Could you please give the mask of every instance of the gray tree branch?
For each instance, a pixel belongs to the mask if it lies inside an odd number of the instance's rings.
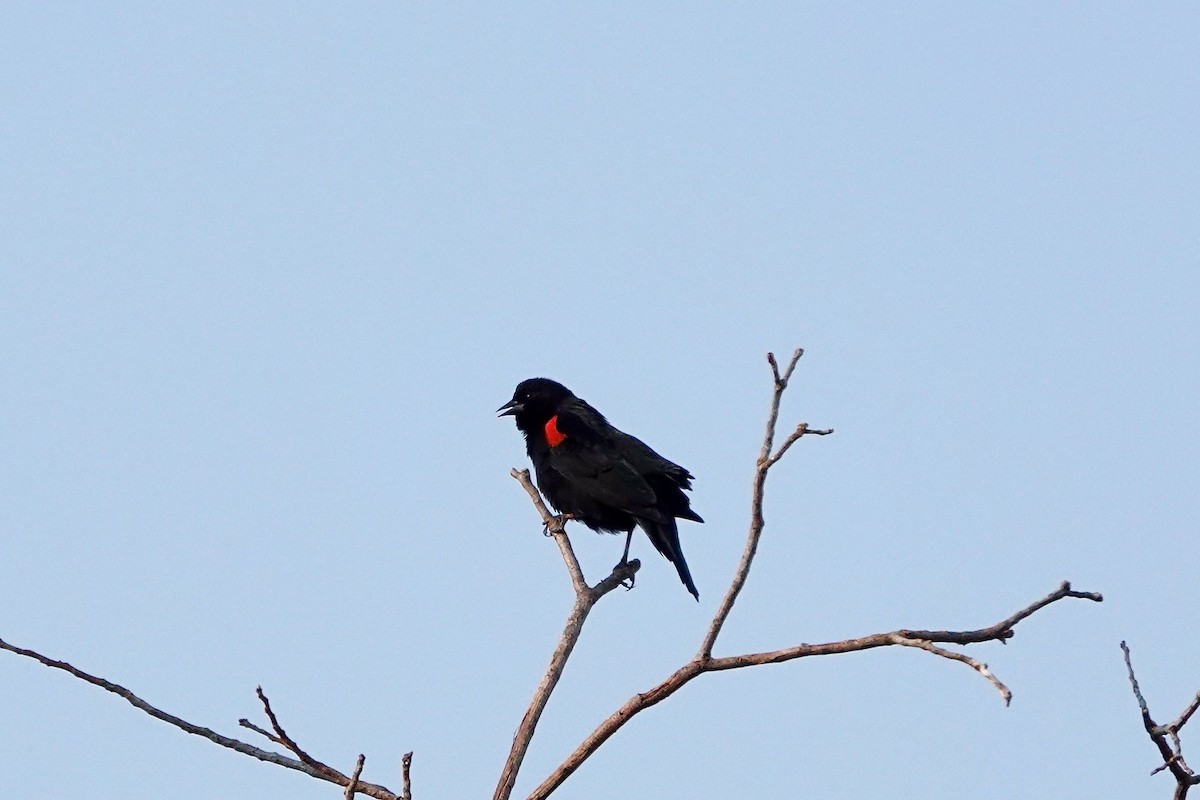
[[[262,761],[304,773],[312,777],[344,787],[351,784],[350,777],[304,754],[308,762],[261,749],[242,741],[225,736],[205,727],[194,724],[161,710],[142,699],[123,686],[83,671],[64,661],[55,660],[29,649],[18,647],[0,639],[0,649],[34,660],[48,667],[66,672],[74,677],[122,697],[136,708],[153,717],[182,730],[227,748]],[[282,743],[294,752],[303,752],[283,733],[260,688],[258,692],[276,730],[276,736],[252,725],[246,725],[277,743]],[[401,800],[398,796],[385,787],[377,784],[358,782],[357,792],[379,800]]]
[[[1193,699],[1176,720],[1165,725],[1160,725],[1154,722],[1142,693],[1131,662],[1131,654],[1126,642],[1122,640],[1120,644],[1132,689],[1140,710],[1145,730],[1158,749],[1163,760],[1162,764],[1153,770],[1151,775],[1168,769],[1176,780],[1176,787],[1173,800],[1184,800],[1192,786],[1200,784],[1200,779],[1187,764],[1182,754],[1179,733],[1200,706],[1200,691]]]
[[[912,647],[969,666],[991,683],[1008,703],[1012,693],[982,662],[938,644],[967,644],[1012,638],[1016,624],[1049,604],[1070,597],[1101,602],[1099,593],[1074,591],[1068,583],[992,626],[969,631],[900,630],[822,644],[802,644],[773,651],[716,657],[711,653],[737,598],[745,584],[765,525],[763,510],[766,477],[773,466],[805,435],[830,435],[833,430],[810,429],[806,423],[800,423],[776,450],[774,445],[780,402],[803,351],[796,350],[782,373],[773,354],[767,354],[774,384],[763,442],[753,479],[751,519],[745,547],[731,583],[709,626],[694,657],[649,691],[634,695],[594,730],[558,768],[529,796],[533,800],[547,797],[611,736],[637,714],[663,700],[701,674],[792,660],[805,657],[853,652],[888,646]],[[259,748],[164,712],[120,685],[44,655],[0,640],[0,648],[69,674],[119,696],[148,715],[234,751],[341,786],[348,800],[358,793],[380,800],[412,800],[410,772],[413,753],[406,753],[401,760],[403,789],[400,796],[383,786],[360,781],[365,758],[361,754],[350,777],[307,754],[283,728],[261,687],[256,691],[271,726],[269,731],[242,718],[239,724],[294,754],[296,758]],[[602,597],[634,578],[641,565],[636,559],[620,565],[593,587],[587,583],[564,528],[567,517],[551,515],[526,470],[512,470],[512,475],[529,495],[547,530],[559,548],[576,596],[556,649],[520,723],[494,795],[494,800],[508,800],[540,718],[580,636],[589,612]],[[1180,783],[1175,798],[1182,800],[1190,786],[1200,781],[1185,764],[1179,746],[1179,731],[1200,707],[1200,693],[1173,723],[1161,727],[1153,723],[1130,664],[1128,648],[1122,642],[1131,681],[1147,730],[1165,758],[1161,769],[1170,769]]]
[[[762,446],[757,460],[752,487],[751,518],[746,543],[733,579],[702,640],[697,654],[657,686],[633,696],[607,718],[529,795],[529,800],[542,800],[550,795],[594,753],[602,744],[639,713],[663,701],[692,680],[705,673],[782,662],[805,657],[855,652],[879,647],[898,646],[915,648],[970,666],[997,689],[1007,704],[1011,699],[1011,691],[981,661],[935,644],[968,644],[994,640],[1005,641],[1014,635],[1014,626],[1048,604],[1070,597],[1102,602],[1100,593],[1074,591],[1065,581],[1056,590],[991,626],[968,631],[901,630],[822,644],[802,644],[773,651],[715,658],[711,652],[747,579],[765,524],[763,509],[767,474],[804,435],[831,435],[832,429],[811,429],[801,422],[776,450],[774,445],[781,398],[804,351],[797,349],[782,372],[773,354],[767,354],[774,381]],[[561,547],[579,598],[589,596],[579,588],[586,587],[559,518],[552,518],[527,475],[514,471]],[[566,657],[578,639],[586,610],[574,626],[580,602],[578,598],[547,676],[553,675],[553,684],[544,679],[535,698],[539,716],[562,671]],[[494,800],[509,800],[521,759],[510,757]],[[521,741],[520,758],[530,742],[527,737]],[[525,732],[531,738],[533,730],[531,725]],[[562,653],[563,663],[556,661]]]
[[[564,517],[551,514],[531,480],[529,471],[513,469],[511,474],[527,492],[541,516],[547,532],[558,544],[568,571],[576,597],[551,660],[530,702],[516,733],[494,794],[494,800],[507,800],[511,795],[518,773],[546,704],[559,681],[568,659],[580,637],[583,625],[589,613],[599,599],[626,581],[632,580],[640,567],[640,562],[634,559],[615,567],[610,575],[593,587],[588,585],[566,532]]]

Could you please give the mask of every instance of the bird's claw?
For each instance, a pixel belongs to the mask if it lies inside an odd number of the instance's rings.
[[[570,513],[564,513],[553,516],[543,527],[543,535],[547,537],[553,536],[552,526],[561,529],[565,529],[565,523],[570,520],[574,519],[574,515]]]
[[[631,572],[620,581],[619,585],[628,591],[634,588],[637,573]],[[623,557],[621,561],[616,564],[613,569],[614,573],[626,571],[630,563],[627,557]]]

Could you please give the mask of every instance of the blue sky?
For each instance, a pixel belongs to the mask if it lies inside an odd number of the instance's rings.
[[[1009,709],[977,674],[924,653],[880,651],[709,676],[632,722],[562,788],[561,798],[765,797],[1025,797],[1169,796],[1126,683],[1117,641],[1128,638],[1153,712],[1172,719],[1200,685],[1196,559],[1200,281],[1199,20],[1192,4],[672,4],[259,5],[8,5],[0,14],[0,341],[0,636],[123,683],[160,707],[236,736],[261,683],[296,739],[344,771],[366,752],[365,778],[397,787],[399,754],[412,749],[418,798],[490,796],[514,731],[569,609],[569,581],[509,468],[526,463],[518,432],[492,414],[523,377],[551,375],[697,475],[693,504],[708,522],[682,531],[702,601],[698,607],[640,535],[638,586],[601,602],[545,716],[516,790],[529,789],[626,697],[655,684],[694,653],[744,543],[751,475],[770,389],[764,352],[807,348],[781,419],[837,428],[835,436],[803,441],[771,477],[760,558],[716,652],[730,654],[906,627],[983,627],[1069,580],[1107,601],[1061,603],[1024,622],[1011,645],[973,648],[1016,693]],[[219,749],[141,715],[115,697],[6,653],[0,656],[0,762],[10,794],[109,797],[337,796],[335,788]],[[621,540],[575,530],[576,549],[594,581],[619,557]]]

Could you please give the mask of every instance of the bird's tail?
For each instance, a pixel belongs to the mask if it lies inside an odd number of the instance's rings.
[[[637,520],[656,549],[675,566],[680,580],[698,602],[699,595],[682,552],[677,525],[674,518],[668,517],[666,523],[643,518]]]

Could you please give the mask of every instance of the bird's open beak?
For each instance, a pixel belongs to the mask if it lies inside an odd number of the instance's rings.
[[[503,416],[514,415],[523,410],[523,405],[514,399],[503,405],[498,410],[498,416]]]

